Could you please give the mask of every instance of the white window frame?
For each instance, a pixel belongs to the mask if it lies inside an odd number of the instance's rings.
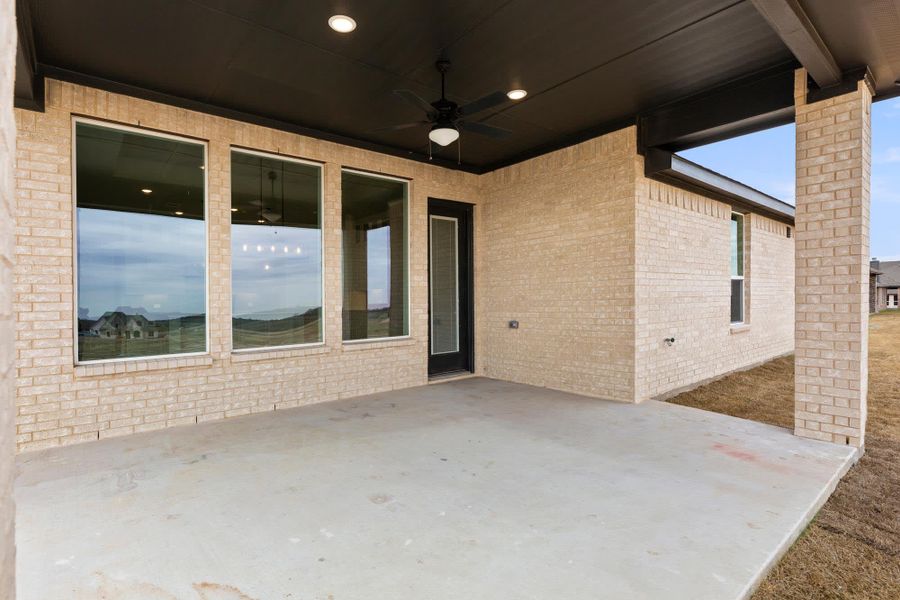
[[[737,240],[740,245],[740,259],[742,263],[739,270],[743,273],[746,271],[745,240],[746,237],[744,229],[746,225],[745,214],[734,211],[732,211],[729,221],[729,271],[730,269],[731,242],[730,233],[730,224],[734,216],[738,216],[740,220],[740,236]],[[737,321],[731,321],[731,309],[729,304],[729,319],[732,326],[743,325],[746,320],[746,302],[745,275],[731,275],[730,281],[740,280],[742,282],[741,286],[740,307],[740,319]],[[730,295],[733,293],[730,289]]]
[[[411,206],[411,189],[412,183],[410,179],[394,176],[348,167],[341,167],[341,174],[348,173],[373,178],[399,182],[404,184],[405,194],[405,213],[406,267],[406,299],[405,315],[408,333],[400,336],[386,336],[374,338],[366,338],[350,340],[343,339],[343,330],[341,334],[341,345],[352,345],[412,339],[411,307],[412,301],[411,274],[410,270],[411,258],[411,240],[410,236]],[[343,254],[341,260],[341,279],[342,297],[341,302],[343,307]],[[343,217],[343,189],[341,195],[341,221]],[[343,228],[341,228],[342,244],[343,249]]]
[[[321,341],[314,342],[238,349],[234,348],[233,309],[233,296],[234,292],[233,279],[233,256],[229,264],[231,291],[230,303],[229,349],[232,354],[251,354],[255,352],[268,352],[309,348],[324,346],[326,342],[327,329],[325,321],[325,242],[324,238],[325,224],[324,197],[324,163],[275,153],[249,149],[237,146],[231,146],[229,156],[229,177],[231,173],[231,156],[236,153],[255,156],[316,167],[319,172],[319,196],[318,203],[320,219],[320,285]],[[231,238],[231,216],[232,196],[229,196],[229,245]],[[233,192],[229,183],[229,191]]]
[[[187,357],[210,356],[210,284],[209,245],[210,241],[209,218],[209,176],[209,144],[207,140],[183,136],[86,117],[74,116],[72,120],[71,129],[72,230],[73,298],[72,314],[73,318],[73,358],[75,366],[175,359]],[[77,127],[79,123],[137,134],[199,145],[203,147],[204,217],[204,238],[205,302],[205,350],[201,352],[178,353],[90,360],[85,361],[79,360],[78,311],[79,304],[78,297],[78,250],[77,153]]]

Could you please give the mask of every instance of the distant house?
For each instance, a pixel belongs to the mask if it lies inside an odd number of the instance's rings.
[[[874,289],[870,288],[870,292],[875,294],[870,300],[870,308],[874,313],[883,310],[892,310],[900,308],[900,261],[880,261],[874,258],[870,264],[870,273],[874,272],[876,278]]]
[[[105,338],[117,339],[121,338],[128,339],[154,338],[163,337],[162,328],[142,315],[128,315],[118,310],[106,313],[91,326],[88,331],[89,335]]]

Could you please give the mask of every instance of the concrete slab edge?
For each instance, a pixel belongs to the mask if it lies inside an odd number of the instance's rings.
[[[835,490],[839,482],[856,463],[862,455],[864,449],[855,449],[844,461],[840,468],[829,481],[827,485],[816,498],[808,509],[794,525],[737,597],[736,600],[748,600],[753,594],[768,574],[774,568],[813,520],[819,511]],[[819,443],[831,443],[829,442],[815,442]]]

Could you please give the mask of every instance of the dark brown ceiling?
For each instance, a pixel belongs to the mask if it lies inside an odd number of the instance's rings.
[[[378,128],[419,119],[421,115],[391,92],[406,87],[430,101],[440,96],[440,80],[432,64],[442,51],[454,62],[448,78],[448,97],[462,103],[500,89],[527,88],[528,98],[481,114],[479,119],[514,132],[508,139],[498,140],[462,133],[460,167],[480,173],[632,121],[642,112],[775,67],[793,68],[797,62],[748,0],[310,0],[301,2],[290,0],[30,0],[35,59],[49,77],[89,76],[304,128],[316,134],[416,158],[427,156],[427,129],[373,133]],[[819,0],[805,3],[842,69],[869,61],[881,87],[899,72],[900,48],[878,37],[860,6],[876,3]],[[350,14],[360,23],[357,31],[343,36],[328,29],[327,18],[334,13]],[[456,165],[457,146],[437,149],[436,156]],[[844,20],[855,25],[843,30]]]

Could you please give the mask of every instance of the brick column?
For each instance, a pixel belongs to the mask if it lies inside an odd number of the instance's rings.
[[[807,103],[807,75],[803,69],[797,71],[795,86],[796,122],[796,282],[795,433],[800,436],[860,447],[864,445],[867,387],[870,153],[870,115],[872,92],[867,79],[860,81],[854,91],[813,103]]]
[[[15,593],[14,577],[15,573],[14,508],[12,496],[14,474],[15,440],[14,349],[15,330],[12,309],[14,245],[14,180],[15,126],[13,112],[13,89],[17,32],[14,14],[14,2],[1,2],[0,7],[0,104],[0,598],[13,600]]]

